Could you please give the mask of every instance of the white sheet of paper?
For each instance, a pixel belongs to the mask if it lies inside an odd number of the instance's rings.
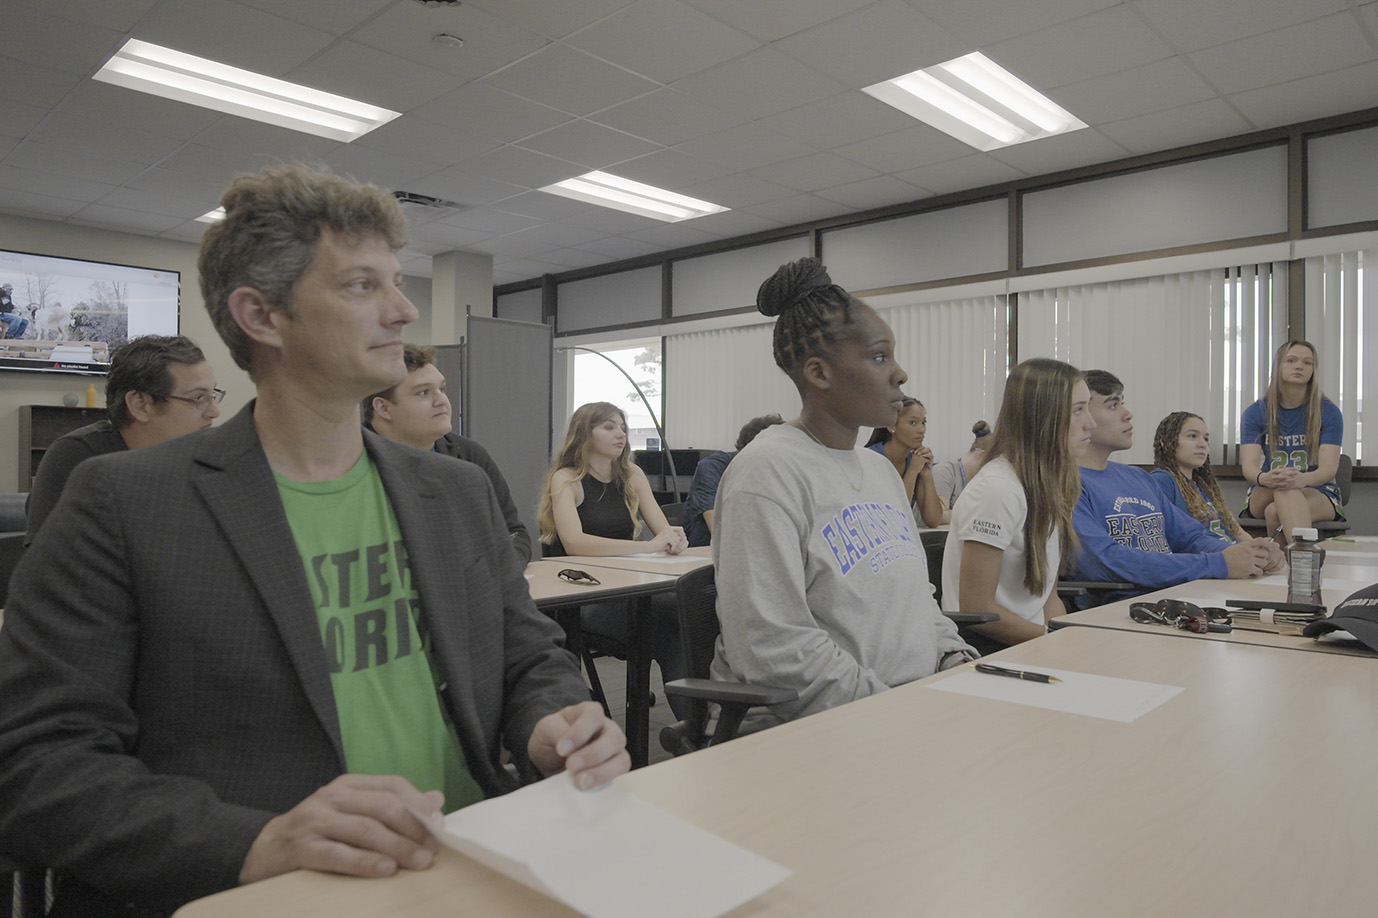
[[[592,918],[715,918],[779,884],[791,871],[649,804],[612,784],[593,791],[579,791],[563,773],[510,794],[460,809],[445,818],[443,829],[433,830],[440,842]]]
[[[1057,677],[1063,681],[1059,684],[1047,684],[981,673],[967,669],[949,678],[927,684],[932,689],[1095,717],[1126,723],[1132,722],[1183,691],[1180,687],[1060,670],[1031,665],[1028,670]],[[1000,664],[1012,669],[1022,668],[1014,664]]]

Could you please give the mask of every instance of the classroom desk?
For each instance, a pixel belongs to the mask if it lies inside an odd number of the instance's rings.
[[[1079,918],[1202,915],[1371,915],[1374,901],[1362,874],[1366,853],[1378,847],[1378,787],[1371,768],[1378,755],[1378,667],[1365,660],[1210,642],[1156,640],[1105,628],[1068,628],[1000,652],[1000,662],[1065,669],[1181,686],[1186,690],[1129,725],[931,690],[926,685],[952,676],[947,672],[815,716],[633,772],[617,780],[643,798],[794,870],[781,885],[730,914],[739,918],[833,918],[840,915],[1017,915]],[[431,870],[363,882],[302,871],[191,903],[178,918],[424,916],[459,913],[476,918],[573,914],[463,857],[446,853]]]
[[[568,556],[562,559],[551,559],[568,561],[567,566],[581,568],[590,567],[671,574],[679,576],[712,563],[711,546],[687,548],[678,555],[668,555],[661,553],[605,557],[587,556]]]
[[[532,596],[538,608],[550,612],[595,602],[623,599],[629,600],[630,629],[627,641],[625,727],[628,751],[634,768],[644,767],[649,759],[650,668],[651,662],[649,643],[644,632],[644,613],[653,595],[673,590],[679,574],[603,568],[587,571],[601,581],[599,585],[572,584],[558,579],[558,571],[569,568],[586,569],[583,558],[561,557],[530,562],[525,573]]]
[[[1171,598],[1193,602],[1199,605],[1225,606],[1227,599],[1243,599],[1281,601],[1286,599],[1286,576],[1284,572],[1255,580],[1198,580],[1053,619],[1051,625],[1053,629],[1084,626],[1183,638],[1323,653],[1375,657],[1375,652],[1352,644],[1316,640],[1296,634],[1268,634],[1247,630],[1200,634],[1161,625],[1136,623],[1129,616],[1130,603]],[[1322,597],[1327,609],[1332,609],[1357,589],[1378,581],[1378,555],[1352,553],[1347,555],[1329,554],[1323,568]],[[1253,622],[1240,622],[1253,628]]]

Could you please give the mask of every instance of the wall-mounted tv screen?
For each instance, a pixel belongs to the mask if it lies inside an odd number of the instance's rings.
[[[179,329],[180,272],[12,251],[0,251],[0,369],[96,375],[107,373],[111,351],[129,339],[149,334],[176,335]]]

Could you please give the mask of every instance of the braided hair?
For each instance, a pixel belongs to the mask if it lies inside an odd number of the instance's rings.
[[[782,266],[759,287],[757,297],[757,310],[767,317],[778,317],[773,331],[773,351],[776,364],[799,385],[802,366],[808,358],[826,356],[827,351],[843,337],[838,327],[852,323],[852,307],[860,303],[841,287],[833,283],[827,271],[817,258],[807,257]]]
[[[1228,535],[1237,543],[1248,538],[1227,506],[1219,485],[1208,462],[1193,470],[1190,480],[1183,472],[1177,459],[1178,441],[1183,426],[1188,419],[1204,420],[1197,415],[1184,411],[1176,411],[1163,418],[1156,430],[1153,444],[1155,467],[1164,469],[1171,474],[1184,501],[1186,509],[1192,517],[1207,525],[1214,517],[1202,496],[1203,491],[1213,505]]]

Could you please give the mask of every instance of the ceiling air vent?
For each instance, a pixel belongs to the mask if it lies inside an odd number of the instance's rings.
[[[461,212],[465,207],[459,203],[423,194],[395,189],[392,193],[402,206],[407,217],[412,220],[427,222]]]

